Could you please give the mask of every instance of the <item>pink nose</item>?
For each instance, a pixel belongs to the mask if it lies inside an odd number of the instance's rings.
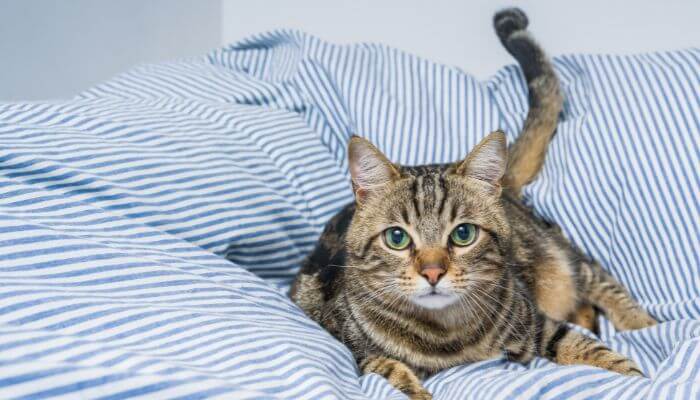
[[[440,265],[432,264],[433,265],[428,265],[421,267],[420,274],[426,278],[431,285],[436,285],[440,279],[446,272],[444,268]]]

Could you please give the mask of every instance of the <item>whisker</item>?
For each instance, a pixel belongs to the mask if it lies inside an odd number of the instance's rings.
[[[346,268],[353,268],[363,270],[370,270],[374,268],[373,266],[369,266],[365,265],[361,266],[357,265],[343,265],[329,264],[327,265],[331,267]]]

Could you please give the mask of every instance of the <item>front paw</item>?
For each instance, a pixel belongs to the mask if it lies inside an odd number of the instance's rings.
[[[623,375],[635,377],[646,377],[635,362],[619,354],[609,350],[609,354],[602,360],[600,367]]]
[[[601,368],[627,376],[644,377],[644,375],[636,363],[623,355],[606,348],[601,345],[600,345],[588,350],[578,363],[592,365],[593,366]]]
[[[422,384],[410,370],[404,370],[398,365],[395,370],[386,379],[395,387],[404,393],[412,400],[432,400],[432,395]]]
[[[395,359],[389,358],[382,356],[369,356],[360,363],[360,367],[364,373],[375,373],[385,378],[393,386],[405,394],[412,400],[428,400],[432,399],[432,395],[423,386],[420,380],[409,366]]]
[[[426,390],[426,389],[421,386],[420,388],[414,388],[415,392],[406,393],[410,400],[432,400],[432,394]]]

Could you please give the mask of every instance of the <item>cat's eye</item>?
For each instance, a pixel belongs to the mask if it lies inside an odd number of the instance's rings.
[[[463,247],[468,246],[474,243],[476,239],[477,235],[477,227],[472,224],[460,224],[452,231],[450,235],[450,239],[453,244],[457,246]]]
[[[397,250],[403,250],[407,248],[411,243],[411,239],[407,232],[401,228],[395,227],[385,229],[384,234],[384,240],[387,246],[392,249]]]

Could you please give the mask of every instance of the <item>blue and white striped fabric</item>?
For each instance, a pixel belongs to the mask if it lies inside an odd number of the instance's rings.
[[[57,398],[404,399],[378,375],[359,376],[350,352],[287,301],[284,290],[327,219],[351,199],[345,164],[345,144],[353,132],[369,137],[395,161],[408,164],[459,160],[487,132],[502,127],[514,139],[527,111],[526,88],[517,67],[507,67],[483,83],[456,69],[438,65],[387,47],[375,45],[336,46],[295,31],[277,31],[246,40],[196,60],[142,66],[64,102],[0,104],[0,398]],[[619,278],[662,324],[642,331],[617,333],[606,323],[601,337],[613,348],[636,359],[652,379],[629,378],[583,366],[561,367],[540,359],[524,366],[497,359],[449,369],[426,382],[437,399],[584,398],[637,399],[700,398],[700,49],[635,56],[566,56],[555,61],[567,100],[562,120],[541,176],[526,189],[527,197],[540,215],[561,225],[567,236]]]

